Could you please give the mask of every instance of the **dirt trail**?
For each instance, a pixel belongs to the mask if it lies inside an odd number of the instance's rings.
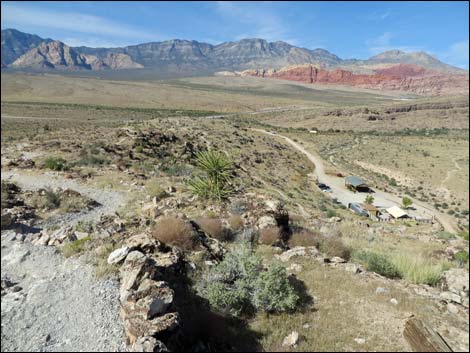
[[[49,219],[38,226],[48,227],[65,223],[72,225],[80,221],[90,221],[97,220],[102,215],[106,215],[115,213],[123,203],[124,199],[124,194],[117,191],[101,189],[97,189],[81,184],[74,180],[66,179],[57,173],[49,172],[42,174],[35,172],[20,172],[16,171],[2,171],[1,176],[1,180],[10,180],[15,182],[22,188],[26,190],[36,190],[42,188],[58,188],[74,190],[96,201],[101,205],[91,210],[87,210],[79,213],[72,213]]]
[[[125,351],[122,321],[119,317],[119,287],[115,280],[97,279],[94,275],[94,269],[79,258],[64,259],[53,247],[35,246],[29,243],[11,239],[15,238],[14,230],[2,231],[1,254],[1,278],[10,278],[22,288],[19,292],[9,291],[2,298],[1,314],[2,318],[1,351]],[[82,220],[97,220],[101,215],[114,213],[123,203],[124,195],[117,191],[95,189],[52,173],[41,174],[32,172],[4,171],[1,178],[12,180],[24,189],[31,190],[48,187],[70,188],[97,201],[102,205],[91,210],[54,218],[37,225],[41,227],[53,225],[70,225]]]
[[[309,152],[303,147],[289,138],[278,134],[272,133],[262,129],[252,129],[254,130],[274,137],[278,137],[283,139],[291,145],[297,150],[304,154],[315,166],[315,172],[319,181],[329,185],[332,190],[331,196],[346,206],[352,202],[364,202],[365,195],[360,193],[354,193],[346,188],[344,184],[344,179],[326,174],[323,162],[321,158]],[[414,206],[417,213],[424,217],[432,218],[433,217],[439,221],[443,228],[447,231],[455,233],[457,228],[455,226],[453,221],[448,217],[440,213],[430,205],[419,201],[414,201]],[[380,190],[375,190],[374,197],[374,205],[381,207],[388,207],[401,204],[401,199],[394,195]]]

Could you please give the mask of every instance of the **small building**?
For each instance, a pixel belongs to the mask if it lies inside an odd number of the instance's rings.
[[[369,192],[370,190],[367,184],[360,178],[356,176],[347,176],[345,179],[345,186],[356,191],[363,192]]]
[[[380,213],[379,209],[373,205],[372,204],[368,204],[365,203],[361,204],[361,207],[368,213],[369,217],[374,219],[379,217]]]
[[[409,216],[406,212],[397,206],[393,206],[391,207],[386,209],[387,213],[389,213],[393,218],[398,219],[404,218],[408,218]]]

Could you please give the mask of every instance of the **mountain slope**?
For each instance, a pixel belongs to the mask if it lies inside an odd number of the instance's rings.
[[[113,53],[109,53],[102,59],[92,55],[81,54],[72,48],[59,41],[53,41],[49,42],[42,42],[39,46],[28,51],[13,62],[10,66],[14,68],[48,69],[69,70],[91,70],[114,69],[143,68],[143,66],[133,61],[127,54]]]
[[[6,29],[1,31],[1,61],[2,67],[10,64],[14,61],[19,57],[24,54],[31,49],[37,46],[43,42],[48,42],[52,39],[44,39],[36,35],[27,34],[14,29]]]
[[[258,38],[227,42],[216,45],[190,40],[177,39],[160,42],[154,42],[115,48],[101,48],[77,47],[68,49],[57,46],[52,50],[60,51],[68,58],[54,63],[54,57],[44,60],[46,47],[40,47],[42,41],[49,43],[53,40],[44,40],[40,37],[9,29],[2,31],[2,67],[9,66],[18,68],[55,69],[73,70],[80,69],[97,70],[102,69],[147,68],[151,70],[197,74],[204,74],[224,70],[240,70],[264,68],[280,69],[290,65],[313,64],[324,69],[341,69],[359,74],[374,74],[376,69],[386,69],[397,64],[414,65],[428,69],[455,74],[469,73],[467,71],[448,65],[424,52],[407,53],[397,50],[388,51],[365,60],[349,59],[345,60],[323,49],[309,49],[297,47],[282,41],[270,42]],[[35,48],[34,52],[27,51]]]

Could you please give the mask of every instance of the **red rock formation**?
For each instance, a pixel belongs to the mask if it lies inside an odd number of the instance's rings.
[[[435,95],[469,93],[469,80],[468,75],[452,75],[426,69],[415,65],[401,64],[386,68],[375,70],[375,74],[358,74],[342,69],[338,69],[330,71],[319,68],[313,65],[308,64],[288,67],[278,70],[248,70],[243,72],[242,75],[282,79],[300,82],[326,84],[335,84],[357,86],[366,88],[409,91],[414,93],[426,95]]]

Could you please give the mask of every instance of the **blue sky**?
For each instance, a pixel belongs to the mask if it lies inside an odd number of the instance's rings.
[[[469,61],[469,6],[467,1],[455,2],[444,1],[430,2],[223,2],[100,2],[94,1],[72,2],[29,2],[1,1],[1,26],[60,40],[71,46],[83,45],[100,47],[107,46],[121,46],[176,38],[202,41],[214,44],[244,38],[263,38],[271,41],[282,40],[292,44],[312,49],[320,47],[326,49],[343,58],[366,58],[388,49],[400,49],[406,51],[427,51],[445,62],[468,69]]]

